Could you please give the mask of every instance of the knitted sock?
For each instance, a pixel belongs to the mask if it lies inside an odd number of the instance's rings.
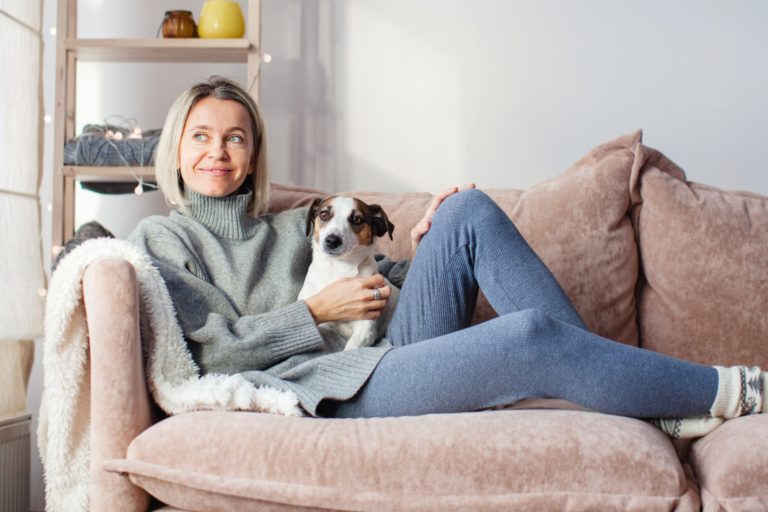
[[[722,424],[726,420],[716,417],[703,416],[699,417],[675,418],[650,420],[655,425],[668,435],[674,439],[686,439],[690,438],[701,437],[709,433]]]
[[[710,411],[712,416],[730,419],[745,415],[759,413],[763,411],[768,412],[768,404],[766,406],[768,386],[768,376],[757,367],[736,366],[727,368],[715,365],[719,378],[717,394]]]

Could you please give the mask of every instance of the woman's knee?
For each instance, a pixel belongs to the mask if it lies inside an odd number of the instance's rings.
[[[552,333],[556,326],[556,322],[548,315],[544,311],[535,308],[531,308],[508,314],[503,316],[510,324],[508,328],[516,332],[522,341],[529,341],[540,344],[546,343],[547,340],[552,338]]]
[[[478,189],[464,189],[446,198],[441,205],[440,209],[445,208],[449,210],[454,209],[458,211],[471,211],[479,207],[483,207],[489,203],[493,204],[493,200],[484,192]]]
[[[477,189],[467,189],[456,193],[445,199],[438,209],[432,223],[446,221],[454,224],[468,221],[473,218],[482,218],[487,217],[489,213],[497,213],[501,211],[497,204],[488,195],[482,191]]]

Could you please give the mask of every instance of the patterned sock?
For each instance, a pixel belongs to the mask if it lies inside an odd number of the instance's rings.
[[[719,377],[717,394],[710,411],[711,416],[656,419],[650,422],[675,439],[684,439],[703,436],[709,433],[719,426],[727,419],[735,418],[740,416],[764,412],[768,414],[768,372],[763,372],[757,367],[736,366],[728,367],[715,366]]]
[[[764,410],[768,411],[765,405],[766,399],[766,375],[757,367],[736,366],[727,368],[715,365],[719,378],[717,394],[714,402],[710,410],[712,416],[730,419],[745,415],[759,413]]]
[[[699,417],[674,418],[650,420],[652,423],[674,439],[686,439],[690,438],[701,437],[709,433],[722,424],[725,420],[721,418],[705,416]]]

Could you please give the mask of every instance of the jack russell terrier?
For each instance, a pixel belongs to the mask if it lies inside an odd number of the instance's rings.
[[[388,235],[392,240],[393,225],[379,205],[369,205],[355,198],[334,196],[324,199],[317,198],[310,207],[307,219],[306,235],[312,234],[313,257],[303,287],[298,296],[300,301],[315,294],[329,284],[343,277],[370,276],[379,272],[374,256],[374,238]],[[372,345],[378,337],[383,336],[399,295],[399,290],[388,282],[392,292],[382,313],[377,320],[359,320],[344,322],[329,322],[322,324],[319,328],[335,332],[347,339],[344,351]],[[379,298],[378,289],[372,291],[374,299]]]

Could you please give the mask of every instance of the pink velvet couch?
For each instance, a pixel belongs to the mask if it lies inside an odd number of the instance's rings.
[[[767,510],[768,502],[768,414],[729,421],[704,438],[692,442],[674,441],[645,421],[594,413],[559,403],[472,413],[359,420],[323,420],[240,412],[194,412],[166,418],[156,412],[145,388],[138,327],[138,303],[135,273],[128,262],[112,259],[95,262],[85,273],[84,288],[91,347],[92,428],[91,509],[95,511],[146,511],[151,495],[166,505],[164,510],[213,511],[360,510]],[[622,342],[709,364],[748,363],[768,367],[768,198],[750,193],[727,192],[686,181],[683,171],[659,153],[642,145],[639,131],[599,146],[561,175],[528,191],[489,190],[551,269],[592,331]],[[429,194],[356,194],[366,200],[382,204],[396,227],[394,242],[385,241],[380,249],[396,257],[407,255],[409,228],[419,219],[429,200]],[[313,190],[274,186],[273,210],[304,205],[317,195]],[[481,297],[476,320],[480,321],[494,314]]]

